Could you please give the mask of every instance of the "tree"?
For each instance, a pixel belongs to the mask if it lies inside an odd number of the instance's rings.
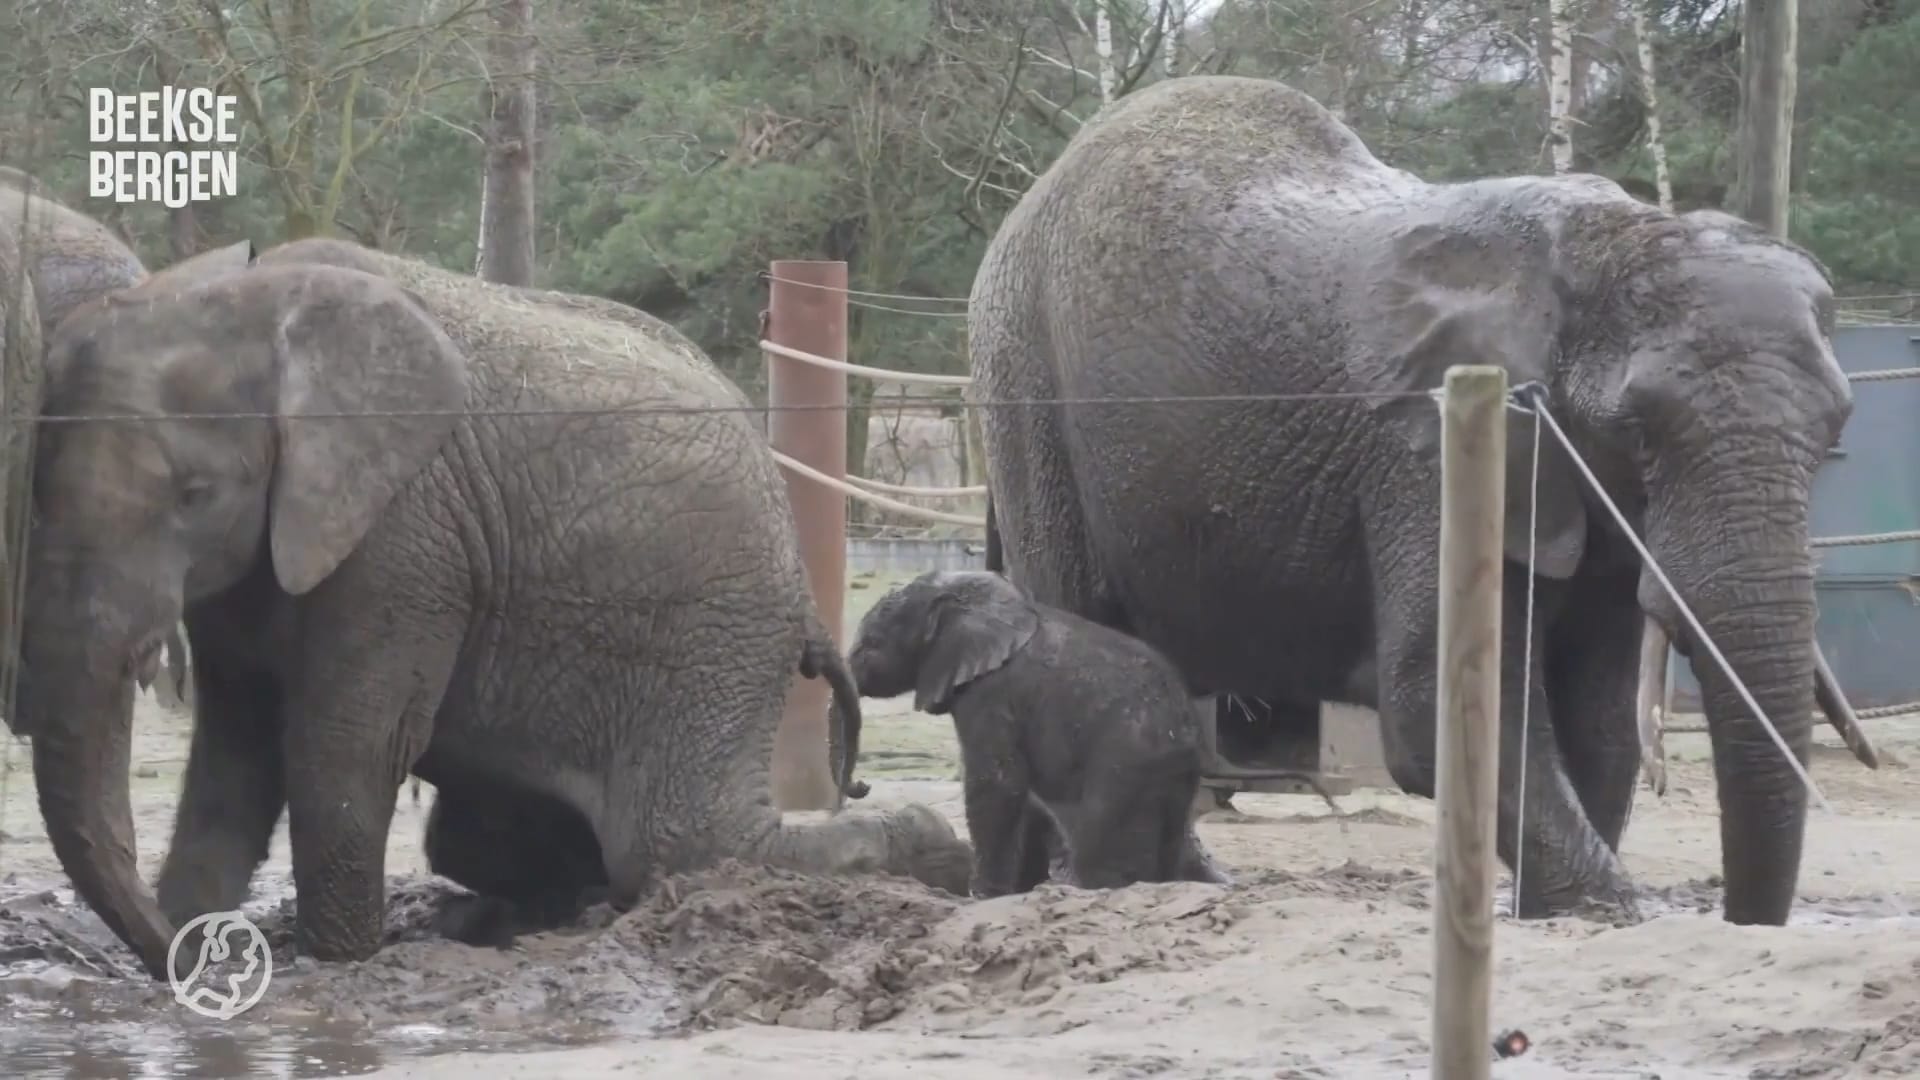
[[[1741,26],[1741,87],[1733,207],[1737,214],[1783,237],[1788,233],[1792,132],[1798,76],[1797,42],[1798,0],[1745,0]]]
[[[497,0],[493,15],[495,31],[485,89],[487,123],[485,159],[480,200],[480,222],[476,274],[486,280],[529,287],[534,279],[536,236],[534,167],[536,114],[535,77],[536,53],[531,0]]]
[[[1545,72],[1548,89],[1547,141],[1553,173],[1570,172],[1573,162],[1573,17],[1569,0],[1549,0],[1547,7],[1547,61]]]

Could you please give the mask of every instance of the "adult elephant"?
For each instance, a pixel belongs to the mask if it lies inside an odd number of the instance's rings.
[[[15,261],[9,266],[0,266],[0,288],[6,289],[0,308],[22,297],[32,320],[17,323],[22,354],[10,366],[9,395],[21,398],[7,404],[29,416],[37,412],[42,389],[40,343],[71,311],[87,301],[146,280],[148,273],[138,256],[105,225],[53,199],[29,172],[0,166],[0,229]],[[177,626],[167,634],[163,648],[167,665],[162,697],[190,705],[191,689],[182,634]],[[9,432],[7,468],[23,470],[5,480],[7,492],[23,491],[24,471],[30,461],[30,432]],[[143,689],[153,684],[158,674],[158,664],[134,674]],[[30,735],[8,710],[8,724],[16,734]],[[226,250],[203,257],[225,263],[234,252]],[[17,536],[17,523],[10,522],[6,537]],[[0,612],[12,607],[0,600]]]
[[[48,835],[76,890],[158,975],[174,928],[195,915],[239,905],[284,808],[288,812],[301,948],[321,959],[366,958],[381,945],[386,839],[399,785],[409,772],[437,785],[456,834],[486,830],[457,818],[517,805],[590,828],[615,902],[631,903],[656,875],[735,856],[818,872],[893,871],[962,890],[972,853],[941,816],[921,805],[787,826],[769,800],[768,759],[789,683],[821,628],[804,580],[783,481],[736,388],[684,338],[656,321],[651,329],[332,240],[288,243],[226,274],[205,266],[108,296],[67,317],[49,343],[47,415],[73,418],[46,425],[36,465],[39,511],[29,572],[21,708],[34,727],[35,778]],[[193,643],[196,723],[174,830],[154,897],[136,877],[126,780],[131,670],[183,612]],[[498,883],[501,864],[547,865],[552,838],[522,829],[519,850],[496,850],[485,876]]]
[[[1436,185],[1380,163],[1343,124],[1307,96],[1273,81],[1192,76],[1129,95],[1086,126],[1008,216],[977,270],[968,324],[975,389],[989,400],[1217,395],[1333,395],[1312,400],[1177,404],[1077,404],[984,413],[994,517],[1009,571],[1044,601],[1130,631],[1169,653],[1199,693],[1230,693],[1293,706],[1333,699],[1378,708],[1392,776],[1409,793],[1433,794],[1439,413],[1425,397],[1453,364],[1492,363],[1546,390],[1552,411],[1802,763],[1808,753],[1815,667],[1813,579],[1807,529],[1810,480],[1851,412],[1850,390],[1828,347],[1834,304],[1824,272],[1808,255],[1720,213],[1669,214],[1594,176],[1524,177]],[[1499,848],[1509,867],[1523,851],[1522,912],[1537,914],[1599,901],[1633,908],[1632,888],[1616,854],[1633,795],[1637,753],[1633,704],[1643,610],[1674,636],[1702,684],[1718,779],[1727,920],[1781,925],[1790,911],[1801,855],[1807,793],[1548,433],[1542,434],[1537,543],[1529,539],[1532,421],[1510,413]],[[1529,557],[1539,590],[1531,671],[1522,666]],[[1521,709],[1532,716],[1521,839]]]

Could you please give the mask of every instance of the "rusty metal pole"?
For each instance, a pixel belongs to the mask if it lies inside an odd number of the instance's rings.
[[[845,477],[847,456],[847,374],[789,358],[768,355],[768,436],[772,447],[836,479]],[[793,349],[839,361],[847,360],[847,263],[840,261],[779,260],[772,262],[767,340]],[[771,773],[772,799],[780,810],[823,810],[837,805],[829,763],[828,718],[830,691],[824,680],[795,677],[775,740]],[[839,647],[843,648],[847,501],[843,493],[789,472],[786,479],[806,577],[821,617]]]

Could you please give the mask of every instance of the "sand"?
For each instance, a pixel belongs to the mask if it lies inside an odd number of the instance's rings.
[[[510,951],[462,946],[434,936],[431,913],[458,892],[426,873],[417,848],[425,810],[403,789],[389,853],[389,948],[363,965],[323,965],[292,955],[285,829],[247,907],[269,935],[279,967],[259,1007],[229,1022],[190,1017],[154,984],[113,974],[131,959],[67,889],[41,833],[23,748],[12,746],[0,814],[0,1071],[11,1077],[223,1076],[554,1077],[848,1078],[1147,1077],[1373,1078],[1426,1075],[1431,960],[1431,803],[1371,789],[1341,798],[1338,817],[1314,797],[1239,796],[1236,812],[1203,818],[1200,835],[1238,880],[1230,888],[1187,883],[1091,892],[1049,886],[1026,896],[968,903],[898,879],[832,880],[735,865],[668,880],[647,905],[621,916],[600,908],[571,930],[521,938]],[[1499,923],[1494,1024],[1527,1032],[1531,1052],[1494,1066],[1498,1077],[1827,1077],[1920,1075],[1920,921],[1899,913],[1920,908],[1920,788],[1904,764],[1868,773],[1823,733],[1813,770],[1837,813],[1813,812],[1794,926],[1735,928],[1717,918],[1718,829],[1704,736],[1670,737],[1672,787],[1661,801],[1643,791],[1625,842],[1626,865],[1653,894],[1644,923],[1620,928],[1578,919]],[[925,800],[963,825],[947,722],[872,702],[866,740],[873,804]],[[185,751],[185,721],[142,703],[134,780],[143,869],[151,876],[163,847]],[[1920,721],[1874,722],[1868,731],[1897,758],[1920,761]]]

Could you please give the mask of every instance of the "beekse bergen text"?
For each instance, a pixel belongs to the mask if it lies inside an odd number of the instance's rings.
[[[159,202],[172,209],[236,193],[237,151],[188,148],[210,144],[232,144],[238,142],[238,126],[234,121],[235,98],[203,88],[167,88],[120,96],[107,88],[94,87],[89,90],[90,143],[146,144],[166,149],[126,150],[95,149],[89,153],[90,195],[122,203]]]

